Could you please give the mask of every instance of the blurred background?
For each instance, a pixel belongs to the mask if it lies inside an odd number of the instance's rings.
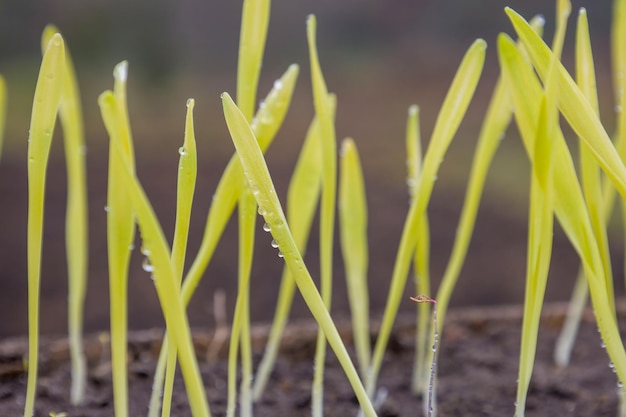
[[[178,148],[182,145],[186,99],[196,98],[195,117],[199,157],[199,170],[188,250],[189,265],[197,253],[213,191],[234,149],[223,120],[219,95],[223,90],[234,94],[241,7],[241,1],[212,0],[61,1],[7,0],[0,2],[0,71],[7,79],[9,92],[7,126],[0,171],[0,337],[27,333],[26,224],[27,197],[26,146],[34,88],[40,62],[40,35],[47,22],[59,26],[74,59],[81,90],[86,130],[90,221],[90,260],[85,322],[87,332],[108,328],[108,283],[105,215],[108,142],[96,101],[99,94],[113,85],[112,69],[120,60],[129,60],[129,108],[136,149],[137,171],[168,236],[173,234]],[[259,100],[292,62],[300,64],[301,71],[291,109],[284,126],[266,156],[282,202],[301,144],[313,114],[305,23],[308,14],[318,15],[318,48],[328,87],[338,95],[337,138],[354,137],[361,153],[370,207],[369,220],[371,308],[374,316],[382,312],[408,203],[404,142],[407,108],[414,103],[421,107],[422,139],[427,142],[444,96],[465,51],[478,36],[489,44],[485,68],[472,105],[441,167],[429,211],[432,241],[432,277],[436,288],[449,257],[475,145],[486,107],[499,72],[495,43],[498,32],[513,33],[503,10],[507,4],[528,18],[542,13],[546,18],[545,38],[552,39],[554,4],[540,0],[438,0],[307,0],[273,2]],[[469,255],[452,300],[452,306],[521,303],[523,299],[529,166],[515,126],[510,127],[492,166]],[[42,333],[61,334],[66,331],[67,288],[64,234],[66,183],[61,130],[56,133],[49,165],[41,289]],[[232,221],[189,307],[191,324],[200,327],[213,327],[213,299],[215,291],[224,289],[230,318],[236,293],[237,226]],[[614,127],[614,104],[611,89],[610,56],[611,1],[575,1],[564,56],[565,63],[572,69],[574,23],[578,7],[587,7],[592,35],[603,121],[610,133]],[[269,321],[273,315],[282,266],[265,233],[257,237],[257,252],[252,279],[252,316],[255,321]],[[153,284],[141,267],[140,254],[135,252],[130,272],[130,326],[135,329],[164,325]],[[577,273],[577,258],[562,234],[557,231],[547,299],[567,300]],[[348,308],[342,262],[337,241],[333,312],[346,316]],[[618,292],[623,294],[622,245],[619,233],[611,233]],[[317,233],[314,228],[306,259],[314,277],[318,276]],[[299,295],[294,304],[294,316],[306,318],[309,314]],[[415,293],[409,278],[406,295]],[[408,300],[401,307],[406,310],[415,308]]]

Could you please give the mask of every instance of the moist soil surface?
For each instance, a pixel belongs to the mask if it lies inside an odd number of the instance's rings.
[[[485,309],[459,309],[449,313],[440,344],[439,377],[437,388],[439,416],[506,416],[514,413],[521,321],[521,307],[492,307]],[[551,304],[545,307],[539,337],[537,359],[527,401],[527,416],[616,416],[618,405],[617,380],[604,350],[591,311],[585,314],[569,367],[561,369],[554,365],[552,357],[555,341],[563,321],[564,305]],[[104,333],[87,337],[86,347],[89,363],[89,378],[85,406],[69,407],[70,374],[66,340],[42,340],[36,416],[48,416],[50,412],[66,412],[68,417],[81,416],[96,417],[113,416],[113,407],[108,340]],[[264,395],[254,408],[254,416],[310,416],[310,396],[316,328],[309,320],[289,325],[277,365]],[[379,410],[379,416],[423,416],[422,401],[411,393],[410,388],[414,349],[414,317],[403,315],[398,318],[382,368],[379,385],[388,395]],[[130,416],[146,415],[154,368],[162,333],[155,330],[131,333],[129,345]],[[22,360],[27,348],[25,338],[7,339],[0,346],[0,415],[22,415],[26,383]],[[194,335],[212,415],[225,416],[226,400],[226,376],[225,343],[216,359],[207,362],[207,351],[211,345],[212,335],[199,332]],[[325,385],[325,413],[327,417],[357,415],[358,403],[334,355],[327,354]],[[179,374],[173,398],[172,416],[190,416],[182,380]],[[267,326],[256,326],[253,331],[255,358],[258,364],[268,330]],[[346,341],[351,339],[348,322],[339,320],[338,325]],[[626,315],[626,302],[618,305],[619,316]]]

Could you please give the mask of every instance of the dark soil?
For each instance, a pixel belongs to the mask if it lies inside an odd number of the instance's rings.
[[[487,309],[469,309],[453,311],[448,318],[441,342],[438,389],[439,416],[443,417],[460,416],[497,416],[512,415],[514,411],[520,332],[520,307],[494,307]],[[527,416],[611,416],[617,413],[617,381],[609,366],[609,360],[601,345],[592,314],[586,314],[569,368],[559,369],[553,364],[552,355],[555,339],[562,322],[563,305],[551,305],[546,308],[539,337],[537,360],[527,402]],[[88,338],[89,380],[86,406],[69,407],[69,369],[65,340],[43,341],[36,416],[48,416],[49,412],[66,411],[69,417],[87,416],[96,417],[113,415],[113,409],[107,338],[100,334]],[[264,397],[255,407],[255,416],[310,416],[310,385],[312,377],[316,326],[310,322],[292,324],[286,335],[281,356]],[[388,397],[379,412],[380,416],[423,416],[421,400],[410,393],[410,385],[413,350],[413,317],[403,316],[398,320],[381,373],[380,386],[388,391]],[[131,334],[129,369],[131,416],[145,416],[161,334],[159,330]],[[22,415],[26,377],[22,369],[22,359],[27,347],[25,339],[9,339],[0,344],[0,414],[5,415]],[[326,365],[325,394],[325,416],[355,416],[358,409],[357,401],[334,355],[329,354]],[[196,333],[195,340],[213,416],[224,416],[226,403],[226,364],[223,357],[211,365],[204,360],[211,336],[205,333]],[[183,385],[179,377],[174,394],[173,416],[190,416]],[[258,361],[267,331],[265,327],[255,327],[254,337]],[[344,322],[339,324],[346,340],[350,339],[349,326]],[[626,311],[626,304],[621,303],[619,310],[622,317]]]

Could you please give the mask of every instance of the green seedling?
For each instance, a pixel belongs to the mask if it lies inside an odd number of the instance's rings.
[[[59,110],[59,117],[63,130],[68,187],[66,222],[66,246],[68,270],[69,304],[68,325],[72,372],[70,398],[73,405],[83,403],[87,374],[82,342],[83,312],[87,280],[88,246],[87,194],[85,157],[86,149],[79,91],[73,63],[67,47],[64,52],[66,62],[62,82],[61,100]],[[60,33],[56,27],[48,25],[42,34],[42,49],[43,52],[55,33]]]
[[[433,305],[432,325],[433,333],[433,340],[432,349],[433,353],[429,376],[427,400],[427,415],[431,417],[435,414],[435,402],[434,395],[436,379],[437,357],[436,353],[438,348],[438,332],[437,309],[437,301],[425,295],[417,295],[419,296],[409,298],[413,301],[419,304],[429,303]]]
[[[340,163],[341,171],[339,190],[339,207],[341,247],[345,268],[353,331],[353,337],[360,373],[365,377],[369,364],[371,352],[370,340],[369,299],[367,284],[368,252],[367,229],[367,206],[363,176],[359,155],[353,139],[347,138],[342,142]]]
[[[28,143],[28,224],[27,235],[28,281],[28,338],[29,342],[28,357],[28,377],[24,416],[29,417],[33,416],[36,391],[38,363],[39,327],[39,306],[44,203],[47,164],[56,119],[61,99],[62,86],[66,61],[65,60],[64,43],[61,35],[55,33],[50,40],[44,53],[34,96]]]
[[[226,121],[250,187],[265,221],[270,228],[273,237],[282,256],[287,264],[306,303],[319,325],[322,329],[328,342],[335,353],[345,373],[366,416],[373,417],[376,413],[362,384],[334,323],[306,267],[293,239],[277,196],[260,148],[251,128],[228,94],[223,92],[222,99]]]
[[[210,413],[194,350],[189,327],[182,300],[179,294],[179,281],[176,277],[168,245],[154,212],[135,174],[127,152],[127,144],[121,141],[125,134],[125,127],[119,118],[120,113],[118,97],[112,92],[108,91],[99,96],[99,103],[105,125],[111,139],[111,152],[115,152],[122,188],[113,191],[127,196],[141,232],[142,242],[142,252],[145,257],[144,270],[151,273],[168,330],[169,343],[178,350],[178,357],[193,417],[209,417]]]
[[[413,199],[418,193],[419,176],[421,172],[422,158],[421,142],[419,124],[419,108],[414,105],[409,108],[406,137],[407,159],[407,184],[409,188],[409,194]],[[426,366],[429,323],[429,309],[427,304],[419,303],[417,311],[416,343],[412,387],[414,393],[418,394],[425,386],[428,376],[428,372]],[[430,294],[430,273],[429,269],[430,247],[430,234],[428,218],[428,214],[424,211],[418,231],[419,235],[417,241],[413,264],[416,292],[420,294]]]
[[[527,392],[532,373],[536,350],[538,329],[552,251],[553,217],[553,206],[554,194],[552,178],[553,142],[554,133],[558,125],[556,78],[556,70],[563,44],[566,24],[571,8],[569,1],[558,1],[557,12],[557,27],[553,47],[555,51],[551,62],[544,93],[541,99],[534,148],[529,217],[529,228],[526,285],[519,367],[518,384],[515,416],[524,417]]]
[[[252,395],[251,390],[252,376],[252,354],[250,330],[249,301],[250,303],[249,286],[253,257],[257,207],[254,197],[244,182],[238,203],[239,222],[238,289],[236,305],[232,328],[229,355],[228,394],[227,417],[234,417],[236,392],[235,388],[237,375],[236,368],[238,353],[240,346],[242,366],[241,391],[241,417],[252,417]],[[257,94],[257,90],[269,21],[270,0],[246,0],[243,5],[237,82],[237,101],[248,122],[252,122]],[[272,113],[267,117],[275,117]],[[240,181],[245,182],[243,176]]]
[[[554,146],[554,187],[555,191],[554,208],[559,222],[581,258],[583,263],[600,332],[620,380],[625,377],[626,355],[620,339],[612,308],[613,302],[609,297],[602,261],[570,155],[561,132],[557,128]],[[562,113],[578,134],[583,137],[601,166],[620,192],[624,167],[591,106],[562,66],[558,64],[557,76],[558,104]],[[523,64],[519,51],[505,35],[499,37],[499,52],[502,69],[507,73],[507,81],[514,103],[516,119],[529,155],[534,155],[532,141],[538,118],[536,103],[542,92],[535,75],[527,65]],[[509,15],[532,60],[539,75],[546,74],[548,64],[543,61],[550,60],[551,52],[519,15],[507,8]]]
[[[315,40],[316,32],[316,19],[312,14],[307,20],[307,36],[311,69],[311,75],[315,112],[319,122],[321,144],[320,147],[322,163],[322,182],[320,216],[320,288],[321,295],[327,309],[330,310],[332,293],[332,280],[333,248],[337,181],[336,142],[331,103],[326,85],[321,69]],[[320,328],[317,337],[314,374],[312,390],[312,417],[323,417],[323,389],[324,367],[326,351],[326,342],[323,330]]]
[[[594,229],[598,239],[607,277],[613,281],[606,232],[606,225],[615,205],[615,188],[607,181],[600,187],[597,165],[587,147],[581,139],[580,148],[580,159],[583,187]],[[555,347],[555,363],[563,367],[568,365],[579,325],[588,297],[588,286],[582,268],[579,272],[569,305],[565,321]],[[597,94],[595,86],[595,75],[586,11],[582,8],[578,18],[577,33],[577,83],[596,112],[599,113]],[[614,8],[613,34],[612,41],[614,74],[626,68],[626,56],[620,48],[626,40],[626,8],[623,1],[616,1]],[[623,161],[625,153],[623,135],[625,126],[623,112],[617,111],[618,122],[615,145]],[[625,99],[620,90],[624,82],[622,76],[614,76],[616,109],[620,110]]]
[[[127,294],[128,268],[135,235],[135,221],[130,197],[124,183],[123,169],[128,162],[133,170],[134,153],[126,101],[126,84],[128,72],[128,63],[124,61],[115,66],[114,73],[114,93],[116,105],[112,116],[118,139],[123,150],[125,161],[120,153],[111,148],[109,152],[109,172],[106,210],[107,214],[107,237],[109,276],[110,307],[111,348],[114,405],[116,417],[128,417],[127,347],[127,311],[128,307]]]
[[[179,150],[180,157],[179,162],[176,204],[177,202],[175,227],[171,259],[175,276],[180,284],[182,279],[186,252],[192,205],[197,174],[197,154],[193,118],[193,110],[196,103],[192,98],[187,101],[187,111],[185,127],[185,133],[183,145]],[[162,416],[166,417],[171,415],[171,404],[176,366],[177,348],[173,345],[161,351],[167,353],[167,362],[163,394]],[[169,339],[165,339],[166,344]]]
[[[419,192],[412,200],[410,209],[404,226],[392,277],[391,284],[383,318],[366,380],[367,392],[371,397],[374,393],[379,372],[405,285],[411,260],[414,256],[420,222],[425,212],[434,184],[437,172],[446,151],[456,131],[474,93],[483,66],[486,46],[484,40],[477,40],[469,49],[461,64],[440,111],[424,161],[417,188]]]
[[[319,200],[321,185],[321,160],[319,130],[319,124],[315,118],[309,128],[295,168],[290,180],[287,196],[286,218],[291,230],[293,238],[300,253],[304,256],[314,216]],[[255,401],[260,399],[269,378],[277,357],[284,328],[287,322],[296,288],[296,283],[286,265],[283,270],[276,309],[264,353],[256,373],[253,391]],[[333,96],[332,108],[334,117],[335,100]],[[264,230],[269,231],[268,227],[264,226]]]

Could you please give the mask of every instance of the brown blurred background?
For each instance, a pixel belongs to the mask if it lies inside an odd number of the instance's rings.
[[[98,94],[112,86],[112,67],[121,60],[129,60],[129,107],[136,146],[137,170],[168,236],[173,233],[178,149],[182,142],[186,98],[196,98],[195,120],[199,154],[199,172],[188,252],[189,261],[197,253],[213,191],[233,150],[223,119],[219,94],[224,90],[234,94],[241,1],[66,1],[48,2],[8,0],[0,3],[0,72],[7,78],[9,91],[8,123],[0,170],[0,336],[26,333],[26,298],[26,145],[32,100],[40,58],[40,34],[46,23],[54,23],[61,29],[75,61],[81,89],[86,127],[90,221],[90,260],[85,325],[88,332],[108,328],[108,291],[105,228],[105,212],[108,142],[96,102]],[[383,308],[408,202],[405,180],[404,131],[408,106],[415,103],[421,106],[422,136],[427,141],[448,86],[464,53],[474,39],[482,36],[489,44],[485,69],[472,105],[442,165],[429,210],[432,240],[432,274],[435,284],[440,279],[450,253],[477,135],[498,72],[495,42],[498,32],[513,33],[503,9],[507,4],[529,18],[538,13],[545,14],[547,40],[553,35],[553,3],[542,1],[386,0],[277,1],[273,4],[259,100],[291,62],[302,67],[291,109],[284,126],[266,157],[282,200],[307,127],[313,115],[305,31],[306,15],[313,13],[318,16],[318,46],[329,89],[338,95],[337,138],[354,137],[361,153],[370,204],[370,280],[372,312],[379,313]],[[522,302],[524,286],[527,200],[529,167],[515,127],[510,128],[496,156],[488,181],[469,257],[452,300],[454,306]],[[49,168],[43,257],[41,318],[43,333],[65,333],[67,292],[64,235],[66,184],[61,132],[55,136]],[[190,320],[194,326],[213,326],[213,294],[217,288],[226,290],[230,317],[236,289],[236,224],[231,223],[190,305]],[[602,115],[610,133],[614,125],[609,46],[611,2],[607,1],[574,1],[574,10],[587,6],[596,61]],[[266,322],[273,314],[282,263],[270,247],[268,235],[259,233],[252,282],[252,319]],[[143,328],[163,325],[154,288],[136,252],[130,271],[130,327]],[[577,258],[561,234],[557,233],[547,299],[568,299],[577,269]],[[343,270],[337,242],[333,311],[345,315],[348,309]],[[612,233],[615,271],[620,293],[623,279],[620,233]],[[317,277],[317,234],[314,230],[307,257],[311,272]],[[574,22],[573,18],[563,60],[572,67]],[[307,317],[306,307],[298,295],[293,309],[296,316]],[[406,294],[415,292],[410,278]],[[415,308],[407,301],[402,308]]]

